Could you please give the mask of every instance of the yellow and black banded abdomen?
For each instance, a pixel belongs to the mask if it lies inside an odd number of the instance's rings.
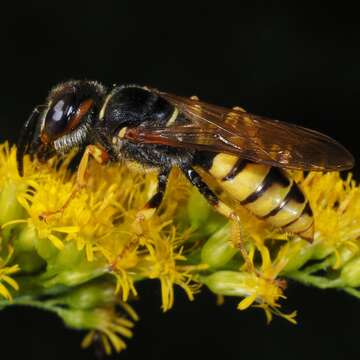
[[[312,211],[308,201],[294,180],[293,180],[282,170],[278,168],[251,162],[247,160],[239,158],[233,155],[220,153],[211,155],[201,166],[218,181],[222,188],[260,219],[264,220],[276,227],[282,228],[286,231],[297,234],[302,237],[308,240],[312,240],[314,231],[314,221]]]

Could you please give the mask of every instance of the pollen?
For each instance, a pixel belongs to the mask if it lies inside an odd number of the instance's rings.
[[[99,340],[107,352],[125,350],[126,343],[133,335],[133,328],[139,318],[134,309],[142,294],[138,285],[143,281],[150,281],[160,289],[158,302],[164,313],[177,304],[175,288],[180,289],[191,302],[205,286],[214,294],[214,301],[230,296],[238,298],[238,310],[245,311],[251,307],[262,309],[269,323],[275,315],[296,324],[296,310],[286,315],[281,308],[286,299],[286,280],[290,279],[321,288],[337,288],[360,298],[360,206],[360,188],[351,175],[344,178],[337,172],[324,174],[295,172],[291,174],[304,192],[314,213],[315,228],[313,244],[256,218],[240,205],[234,205],[242,226],[236,236],[240,236],[249,257],[246,263],[232,238],[234,233],[226,218],[215,211],[187,181],[177,169],[172,170],[164,200],[155,213],[139,212],[157,189],[157,171],[141,171],[127,164],[99,164],[91,160],[85,174],[85,184],[71,199],[67,206],[63,206],[76,187],[76,173],[68,169],[74,160],[74,154],[41,163],[26,156],[24,160],[24,177],[19,176],[16,164],[16,148],[5,144],[0,145],[0,308],[17,304],[29,305],[53,311],[70,327],[88,332],[82,345],[86,347]]]

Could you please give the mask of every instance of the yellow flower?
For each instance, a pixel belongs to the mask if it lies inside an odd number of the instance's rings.
[[[212,291],[219,295],[236,296],[241,296],[245,298],[238,304],[238,310],[244,310],[248,308],[252,305],[264,309],[268,322],[270,322],[273,314],[279,315],[294,323],[295,319],[296,311],[289,315],[283,314],[279,309],[280,305],[278,300],[287,298],[283,294],[283,290],[285,283],[281,279],[277,279],[278,275],[287,263],[286,256],[288,249],[288,245],[284,245],[279,251],[276,258],[272,262],[268,248],[264,246],[259,246],[259,250],[261,258],[261,266],[254,272],[222,271],[218,271],[204,278],[203,281]],[[250,261],[255,267],[254,259],[255,247],[252,247],[250,254]]]
[[[130,306],[125,304],[121,304],[127,315],[130,316],[131,320],[115,312],[113,308],[105,308],[99,309],[89,312],[84,311],[70,312],[64,317],[66,323],[71,326],[76,328],[80,323],[82,328],[88,328],[93,329],[85,337],[82,342],[82,347],[85,348],[90,346],[95,341],[100,340],[104,347],[105,351],[109,356],[112,352],[113,347],[118,353],[126,348],[126,344],[122,338],[123,337],[132,339],[133,333],[131,329],[134,327],[134,321],[138,321],[138,316]]]
[[[20,270],[19,266],[17,264],[10,266],[6,266],[9,261],[10,261],[11,257],[13,254],[13,250],[11,247],[9,250],[7,259],[3,260],[0,256],[0,295],[4,297],[7,300],[12,301],[12,296],[11,294],[5,285],[5,284],[8,285],[15,290],[19,290],[19,287],[17,283],[10,275],[12,275],[16,273]]]
[[[173,306],[174,300],[174,284],[180,286],[185,292],[190,300],[194,300],[194,294],[199,290],[199,285],[194,280],[192,272],[207,268],[207,266],[191,266],[179,265],[187,259],[183,254],[183,248],[181,247],[182,239],[176,239],[176,232],[174,227],[172,227],[169,234],[163,237],[161,235],[161,227],[154,231],[159,235],[154,237],[152,242],[148,242],[146,245],[148,253],[143,259],[142,263],[139,264],[139,270],[142,275],[151,279],[158,278],[161,284],[162,304],[163,311],[167,311]]]
[[[257,219],[242,207],[237,208],[243,227],[243,242],[249,257],[247,264],[238,250],[234,236],[236,232],[222,216],[216,213],[175,168],[171,175],[164,200],[154,216],[139,223],[135,217],[157,188],[157,173],[140,170],[126,164],[112,164],[105,166],[91,161],[86,174],[86,186],[77,191],[76,174],[67,170],[74,154],[42,164],[25,156],[25,176],[20,178],[16,165],[16,149],[4,144],[0,146],[0,295],[5,299],[0,301],[2,307],[10,305],[10,299],[15,304],[26,304],[53,311],[61,317],[68,326],[89,331],[82,345],[86,346],[95,341],[100,341],[108,354],[113,347],[118,352],[126,347],[123,338],[131,338],[133,323],[138,317],[128,302],[140,295],[137,286],[139,281],[157,278],[161,287],[162,311],[168,311],[174,304],[174,286],[181,287],[191,301],[204,284],[220,298],[227,295],[240,297],[238,309],[244,310],[252,306],[264,309],[268,322],[275,313],[294,323],[295,312],[288,314],[281,313],[281,301],[285,300],[285,277],[322,288],[337,287],[360,298],[357,288],[360,284],[360,188],[349,174],[344,181],[338,172],[326,174],[293,172],[294,177],[309,199],[315,218],[315,240],[312,244]],[[117,311],[120,306],[125,313],[125,317]],[[10,293],[10,287],[18,291]]]
[[[338,172],[324,173],[310,173],[305,179],[302,173],[297,173],[297,177],[301,182],[302,186],[312,206],[315,218],[316,230],[315,237],[315,241],[319,243],[319,253],[321,248],[323,254],[318,254],[325,256],[333,252],[336,256],[336,262],[333,267],[338,268],[349,260],[348,256],[353,256],[359,252],[360,238],[360,189],[350,173],[344,181]],[[345,258],[342,258],[342,252],[347,249],[352,254],[347,254]]]
[[[16,201],[26,210],[27,215],[17,219],[12,219],[3,225],[3,229],[16,225],[26,226],[27,231],[32,228],[35,232],[34,246],[41,256],[53,262],[70,265],[70,261],[78,261],[78,256],[67,256],[73,249],[67,245],[73,243],[78,251],[83,252],[88,263],[96,261],[107,265],[107,272],[115,276],[118,290],[124,302],[128,300],[130,295],[138,295],[134,283],[135,278],[159,278],[161,285],[164,312],[173,306],[173,286],[177,285],[183,288],[191,300],[199,285],[193,282],[193,272],[198,266],[183,265],[178,263],[187,260],[180,245],[187,239],[178,235],[173,223],[178,207],[185,204],[190,187],[179,173],[174,171],[169,181],[171,187],[176,187],[178,191],[167,194],[167,200],[159,210],[159,215],[141,224],[143,234],[139,237],[134,231],[134,223],[137,212],[146,202],[156,188],[156,174],[141,172],[118,165],[106,166],[91,163],[88,170],[87,186],[75,194],[67,206],[61,212],[50,214],[62,207],[76,186],[76,175],[69,172],[67,168],[72,156],[67,157],[62,163],[55,159],[45,165],[25,158],[25,178],[19,178],[16,171],[15,150],[6,148],[6,154],[2,157],[7,167],[11,166],[17,181],[23,182],[21,189],[17,191]],[[46,286],[73,283],[74,279],[83,279],[83,274],[77,277],[66,272],[47,280]],[[45,246],[50,247],[44,251]],[[43,243],[48,240],[48,245]]]

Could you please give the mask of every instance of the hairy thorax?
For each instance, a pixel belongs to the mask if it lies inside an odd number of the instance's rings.
[[[135,144],[125,139],[121,139],[117,137],[114,137],[112,143],[112,147],[115,154],[117,154],[117,160],[122,161],[138,162],[146,167],[155,168],[166,166],[170,167],[183,165],[192,163],[194,154],[194,151],[182,151],[184,150],[163,145],[143,144]]]

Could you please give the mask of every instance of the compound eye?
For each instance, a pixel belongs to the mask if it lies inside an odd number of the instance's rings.
[[[63,134],[67,129],[70,120],[76,112],[77,106],[75,96],[73,93],[69,93],[62,96],[54,101],[47,114],[45,118],[44,131],[48,139],[53,139]]]

